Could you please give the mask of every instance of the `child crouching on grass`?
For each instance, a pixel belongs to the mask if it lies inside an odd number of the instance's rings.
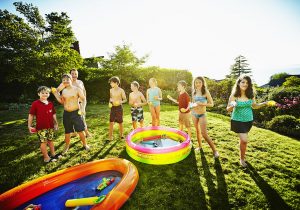
[[[55,154],[54,143],[53,145],[54,135],[54,130],[58,130],[58,125],[56,116],[56,112],[54,106],[52,102],[48,101],[48,97],[50,96],[50,88],[44,86],[40,86],[37,91],[38,95],[40,98],[32,103],[29,113],[28,120],[28,128],[30,133],[37,133],[38,138],[40,142],[40,148],[43,155],[44,161],[45,163],[51,162],[55,162],[61,156]],[[36,119],[36,128],[32,127],[33,120],[34,116]],[[50,150],[51,157],[49,157],[47,150],[47,145],[49,146]]]

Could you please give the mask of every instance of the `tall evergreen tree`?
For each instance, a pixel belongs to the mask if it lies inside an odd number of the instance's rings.
[[[251,74],[251,72],[252,72],[250,68],[248,68],[249,66],[248,62],[247,64],[247,60],[244,56],[240,55],[239,56],[235,58],[235,63],[231,66],[230,70],[231,68],[230,74],[226,77],[235,78],[236,78],[243,74]]]

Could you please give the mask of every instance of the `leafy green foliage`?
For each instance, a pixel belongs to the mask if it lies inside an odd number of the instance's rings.
[[[283,73],[278,73],[271,76],[270,79],[270,80],[274,80],[285,79],[289,74],[285,72],[281,72]]]
[[[278,111],[276,115],[281,115],[285,114],[292,115],[299,118],[300,116],[300,105],[298,101],[299,101],[300,97],[300,89],[296,87],[291,87],[287,88],[281,87],[277,87],[279,88],[273,88],[270,92],[267,99],[276,101],[280,106],[276,109]]]
[[[291,76],[291,77],[286,78],[285,82],[283,84],[284,87],[298,87],[299,89],[300,85],[300,78],[295,76]]]
[[[281,115],[275,117],[269,122],[267,123],[267,127],[272,130],[277,132],[298,138],[300,138],[300,120],[293,116],[289,115]]]
[[[60,14],[53,12],[46,15],[46,21],[40,14],[38,8],[30,4],[19,2],[14,2],[16,10],[26,18],[24,19],[6,11],[8,10],[0,10],[0,51],[1,57],[0,70],[4,73],[5,81],[9,82],[16,81],[27,84],[38,81],[47,83],[48,80],[56,79],[56,81],[60,80],[61,74],[70,69],[82,66],[82,59],[78,52],[69,48],[75,39],[75,37],[70,25],[71,21],[65,12]]]

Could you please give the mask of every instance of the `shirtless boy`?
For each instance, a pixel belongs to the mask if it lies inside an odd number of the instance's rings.
[[[83,103],[82,104],[83,108],[81,109],[85,110],[85,101],[86,99],[81,89],[72,85],[72,78],[70,74],[64,74],[62,77],[62,82],[65,88],[63,90],[61,95],[59,95],[58,91],[53,87],[52,92],[56,98],[59,103],[63,104],[64,108],[63,118],[63,122],[65,130],[65,141],[66,145],[64,149],[63,154],[67,153],[70,145],[70,134],[75,130],[79,135],[83,145],[84,149],[88,151],[90,148],[86,142],[86,138],[83,132],[85,129],[84,123],[81,114],[85,114],[79,112],[80,109],[79,102],[80,99]]]
[[[125,91],[121,88],[119,87],[120,83],[120,79],[118,77],[114,76],[109,79],[109,83],[111,87],[110,91],[110,95],[109,104],[111,108],[110,115],[109,135],[109,141],[113,140],[113,130],[114,122],[117,122],[119,125],[119,130],[121,139],[124,139],[123,132],[123,111],[122,104],[127,102]]]

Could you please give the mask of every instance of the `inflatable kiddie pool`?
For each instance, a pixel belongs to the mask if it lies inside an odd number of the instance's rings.
[[[152,127],[138,128],[133,131],[127,136],[126,143],[126,150],[129,156],[134,159],[143,163],[160,165],[163,164],[169,164],[178,162],[182,160],[188,156],[191,150],[192,145],[191,144],[190,137],[186,133],[176,129],[172,128],[157,126]]]
[[[114,158],[110,158],[86,163],[55,172],[31,181],[14,188],[0,195],[0,209],[23,209],[31,204],[40,205],[42,209],[66,209],[67,202],[68,200],[68,207],[73,207],[80,206],[88,201],[102,200],[97,204],[94,203],[79,209],[118,209],[124,204],[136,187],[139,177],[136,167],[130,162],[124,159]],[[115,180],[102,190],[95,189],[100,186],[103,180],[111,179]]]

